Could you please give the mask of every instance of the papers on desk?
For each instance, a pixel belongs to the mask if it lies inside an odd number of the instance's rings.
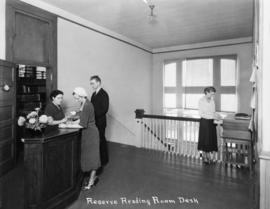
[[[63,123],[58,125],[59,128],[62,128],[67,129],[65,128],[70,129],[76,129],[83,128],[79,125],[77,124],[65,124]]]
[[[242,116],[235,116],[235,119],[238,120],[250,120],[252,118],[250,116],[242,117],[244,116],[240,117]]]
[[[216,120],[218,119],[214,120],[214,124],[215,124],[219,125],[223,123],[223,120],[219,119],[221,120]]]

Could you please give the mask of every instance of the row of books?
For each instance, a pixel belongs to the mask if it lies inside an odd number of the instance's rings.
[[[33,66],[31,66],[19,65],[19,67],[18,71],[19,77],[35,77],[35,72],[36,68]]]
[[[21,78],[17,78],[17,82],[19,85],[23,85],[34,86],[34,85],[41,86],[46,85],[46,79],[29,78],[26,77],[19,77]]]
[[[36,108],[42,108],[43,106],[42,102],[29,102],[25,103],[20,103],[19,106],[19,110],[22,111],[32,111]]]
[[[21,102],[34,101],[40,101],[41,99],[41,98],[40,94],[26,94],[24,95],[17,95],[17,100]]]
[[[46,91],[46,87],[44,86],[32,86],[22,85],[20,89],[19,88],[20,93],[45,93]]]
[[[17,93],[18,91],[17,98],[17,114],[28,113],[32,111],[36,108],[41,108],[42,110],[45,106],[46,98],[46,85],[47,71],[46,67],[37,66],[23,65],[17,65]]]
[[[18,77],[21,78],[29,78],[42,79],[46,79],[46,69],[45,67],[37,66],[18,65]]]
[[[36,79],[46,79],[47,78],[46,73],[46,72],[39,71],[39,73],[37,70],[36,75]]]

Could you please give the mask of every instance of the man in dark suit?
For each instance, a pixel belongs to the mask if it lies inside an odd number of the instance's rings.
[[[105,137],[106,121],[106,113],[108,112],[109,104],[109,97],[107,93],[101,86],[101,80],[99,76],[92,76],[90,79],[90,84],[94,92],[91,97],[91,101],[94,107],[95,113],[95,119],[96,125],[99,131],[100,139],[100,152],[101,166],[105,166],[108,162],[108,153],[107,142]]]

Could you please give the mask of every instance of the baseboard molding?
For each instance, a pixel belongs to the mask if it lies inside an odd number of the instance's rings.
[[[135,133],[126,126],[116,118],[109,114],[107,114],[107,121],[106,136],[108,141],[112,142],[119,143],[127,145],[136,146],[135,140],[136,138]]]

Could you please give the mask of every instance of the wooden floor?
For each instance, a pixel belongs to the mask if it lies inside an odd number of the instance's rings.
[[[97,185],[92,190],[81,192],[78,200],[71,205],[68,209],[85,209],[89,208],[94,209],[111,209],[115,208],[128,209],[146,209],[144,208],[173,209],[179,208],[188,209],[194,208],[207,209],[252,209],[254,193],[254,180],[246,169],[225,168],[219,165],[211,165],[205,166],[200,161],[149,150],[135,148],[114,143],[109,143],[110,157],[110,162],[104,170]],[[20,164],[12,171],[0,180],[2,197],[2,208],[7,209],[23,209],[23,183],[22,164]]]

